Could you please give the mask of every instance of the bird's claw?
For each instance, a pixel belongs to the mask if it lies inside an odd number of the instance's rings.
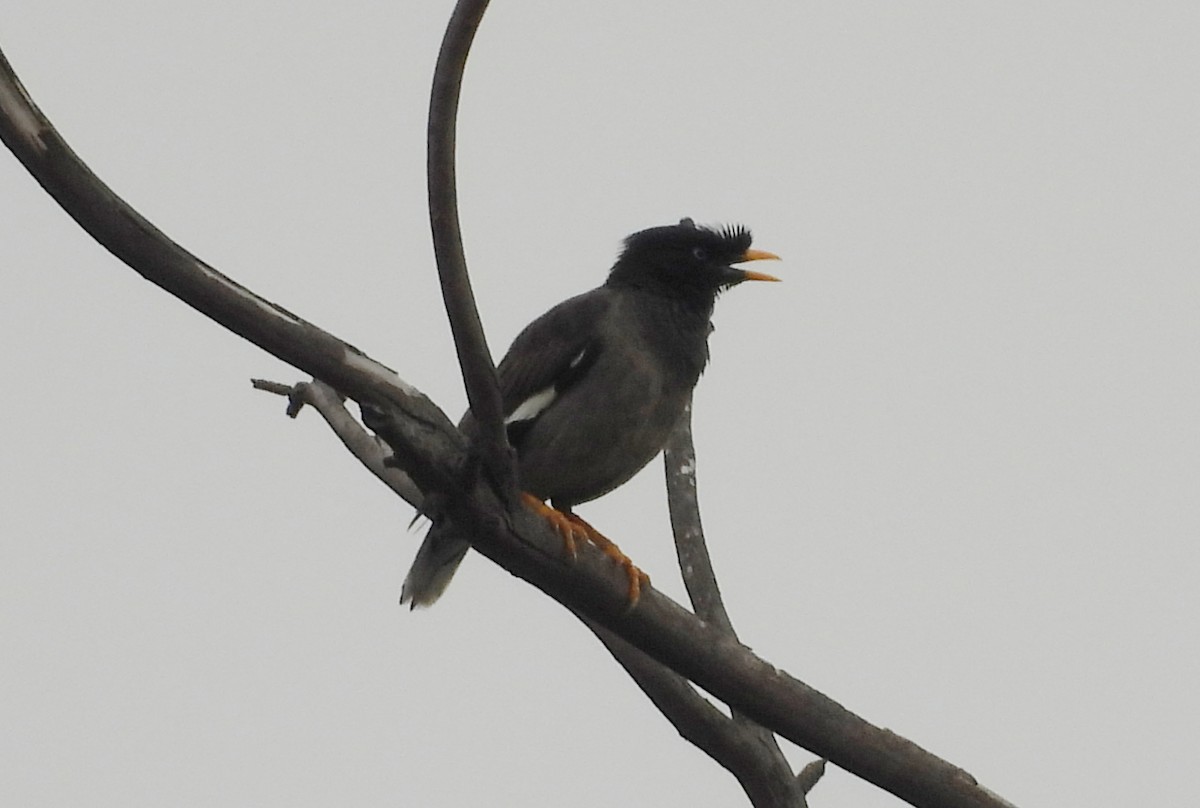
[[[624,554],[616,544],[601,534],[589,525],[587,525],[589,540],[624,569],[628,580],[628,589],[626,613],[632,611],[639,601],[643,587],[649,587],[650,581],[649,576],[634,564],[631,558]]]
[[[549,506],[531,494],[522,491],[520,498],[528,507],[548,522],[563,542],[564,553],[573,564],[577,559],[577,539],[587,540],[587,537],[567,515]]]
[[[565,553],[573,563],[577,558],[577,546],[580,541],[591,543],[623,568],[628,580],[627,613],[635,607],[640,599],[642,590],[650,585],[649,576],[637,567],[630,558],[623,553],[616,544],[574,513],[559,511],[532,495],[522,491],[521,499],[530,509],[550,523],[563,542]]]

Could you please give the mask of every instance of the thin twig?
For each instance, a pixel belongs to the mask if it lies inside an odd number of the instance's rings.
[[[317,411],[349,451],[373,474],[398,495],[419,511],[425,497],[410,476],[399,468],[387,462],[392,453],[390,448],[381,440],[367,432],[345,407],[342,397],[331,387],[317,380],[289,385],[257,379],[251,381],[256,389],[284,396],[289,399],[288,415],[293,418],[300,405],[308,405]]]
[[[818,759],[810,762],[796,776],[796,781],[798,786],[805,794],[810,793],[812,789],[825,773],[826,765],[826,761],[822,759]]]

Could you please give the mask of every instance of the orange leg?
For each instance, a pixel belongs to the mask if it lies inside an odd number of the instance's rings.
[[[563,541],[565,553],[573,560],[577,557],[577,541],[585,541],[591,543],[620,565],[625,571],[629,582],[628,597],[628,608],[632,609],[639,601],[642,587],[650,585],[648,575],[635,566],[631,559],[622,552],[617,545],[594,528],[583,519],[571,512],[563,512],[549,506],[531,494],[522,491],[521,500],[533,511],[547,520]]]
[[[621,566],[625,570],[629,584],[627,609],[631,610],[637,603],[640,598],[642,585],[649,586],[650,580],[648,575],[635,565],[631,559],[621,551],[617,545],[576,514],[567,512],[565,516],[585,533],[588,540]]]
[[[573,562],[577,557],[577,540],[588,541],[588,535],[581,529],[565,514],[547,505],[536,497],[526,492],[521,492],[520,496],[524,504],[547,521],[563,541],[564,551]]]

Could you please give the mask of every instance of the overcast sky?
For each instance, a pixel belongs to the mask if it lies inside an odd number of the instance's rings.
[[[699,482],[710,545],[734,623],[754,650],[858,713],[951,760],[1018,805],[1182,805],[1193,801],[1200,672],[1200,5],[1174,2],[495,2],[469,62],[460,128],[460,191],[468,257],[494,352],[550,304],[600,283],[625,234],[684,217],[749,225],[785,283],[739,287],[718,301],[711,365],[696,393]],[[421,536],[405,529],[412,512],[353,462],[312,412],[287,420],[282,400],[250,390],[250,377],[304,378],[144,282],[83,235],[7,154],[0,154],[0,363],[4,384],[0,470],[0,804],[28,806],[631,805],[743,805],[737,782],[673,732],[587,631],[554,602],[476,556],[433,610],[413,614],[396,606],[401,579]],[[385,361],[457,418],[465,402],[435,282],[424,202],[423,133],[429,79],[450,2],[43,1],[0,5],[0,44],[34,98],[95,173],[174,239],[237,280]],[[581,513],[620,543],[666,593],[680,599],[658,464]],[[896,806],[899,801],[835,769],[812,795],[813,806]]]

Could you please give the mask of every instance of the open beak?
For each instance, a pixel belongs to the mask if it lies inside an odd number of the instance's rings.
[[[749,249],[734,263],[739,263],[760,260],[781,260],[778,255],[763,250]],[[779,278],[768,274],[747,270],[742,270],[743,277],[742,280],[751,281],[761,281],[780,282]]]

